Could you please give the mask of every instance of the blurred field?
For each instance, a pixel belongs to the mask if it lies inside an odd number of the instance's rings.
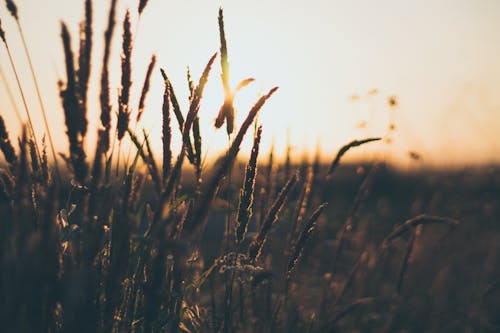
[[[336,266],[341,276],[347,273],[360,255],[362,262],[346,298],[376,297],[374,304],[361,308],[341,321],[337,329],[341,331],[384,332],[466,332],[493,332],[499,329],[500,319],[496,310],[500,301],[498,288],[500,272],[497,264],[499,252],[498,203],[500,179],[498,167],[489,167],[448,171],[439,170],[410,173],[402,173],[383,167],[377,170],[369,187],[353,218],[353,228],[348,234],[343,253],[336,264],[331,255],[336,251],[339,226],[345,221],[363,176],[356,174],[356,165],[339,170],[337,175],[321,192],[331,204],[327,211],[327,218],[318,228],[309,246],[306,265],[301,266],[300,286],[310,285],[311,290],[300,294],[305,298],[297,301],[302,304],[313,303],[329,294],[326,288],[338,288],[340,276],[330,275],[332,268]],[[452,229],[439,225],[426,225],[417,229],[414,243],[403,276],[401,269],[408,250],[408,237],[393,244],[386,253],[377,259],[377,250],[386,235],[398,224],[412,217],[423,213],[436,216],[452,217],[461,223]]]
[[[313,187],[314,201],[326,201],[330,204],[308,244],[302,263],[298,268],[298,275],[292,287],[297,294],[293,298],[299,313],[318,317],[322,311],[328,312],[338,290],[349,276],[357,260],[361,258],[360,267],[354,276],[345,297],[345,303],[374,296],[374,303],[360,307],[338,322],[336,329],[340,331],[384,332],[415,332],[496,331],[500,322],[496,309],[499,305],[500,270],[498,265],[500,230],[497,223],[500,213],[497,202],[500,189],[500,174],[497,166],[456,170],[431,170],[416,172],[401,172],[384,165],[371,166],[371,164],[342,166],[327,184],[320,180]],[[440,225],[421,226],[416,231],[416,236],[403,276],[401,270],[408,249],[408,237],[398,240],[381,257],[377,254],[379,246],[395,226],[419,214],[450,217],[459,221],[459,225],[452,228]],[[282,251],[286,240],[279,236],[287,233],[288,215],[277,228],[268,255],[275,261],[285,261]],[[206,239],[216,250],[221,238],[211,238],[223,231],[223,214],[214,216]],[[347,220],[352,226],[346,234],[343,249],[336,262],[339,231]],[[374,167],[359,203],[353,212],[353,205],[368,171]]]

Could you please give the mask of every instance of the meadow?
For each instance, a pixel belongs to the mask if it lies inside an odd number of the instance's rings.
[[[87,0],[76,52],[72,48],[72,35],[65,23],[61,23],[61,40],[64,50],[66,75],[59,84],[69,149],[63,153],[55,150],[41,95],[38,95],[47,133],[42,139],[34,133],[28,106],[24,104],[26,123],[19,138],[10,137],[8,125],[0,115],[0,147],[4,160],[0,172],[0,323],[2,332],[493,332],[500,330],[500,269],[497,264],[500,252],[499,206],[500,174],[498,165],[472,169],[399,171],[381,160],[344,164],[345,157],[359,146],[381,144],[388,138],[359,138],[347,143],[330,157],[318,151],[312,159],[291,158],[291,148],[283,159],[259,149],[266,124],[258,123],[258,112],[265,112],[266,103],[280,89],[272,86],[257,99],[240,125],[235,122],[233,101],[237,92],[253,82],[253,78],[244,79],[233,89],[229,84],[229,59],[222,8],[218,17],[220,50],[210,58],[199,80],[186,73],[190,93],[188,110],[182,110],[167,72],[157,68],[155,56],[146,70],[138,106],[130,102],[133,36],[129,13],[124,17],[116,17],[116,0],[110,1],[103,59],[91,59],[94,35],[92,1]],[[207,80],[220,80],[210,75],[212,67],[221,65],[224,95],[213,130],[226,131],[230,140],[227,151],[212,162],[205,162],[199,115]],[[140,127],[153,71],[161,71],[164,81],[161,139],[151,137]],[[100,68],[98,141],[93,150],[87,148],[89,74],[93,65]],[[110,101],[109,57],[116,24],[123,24],[119,96],[117,101]],[[244,137],[253,138],[251,153],[247,160],[238,156]],[[14,73],[16,55],[9,52],[9,32],[0,29],[3,46],[7,48]],[[16,3],[6,0],[6,9],[22,30]],[[162,140],[161,156],[155,156],[151,140]],[[147,7],[148,1],[141,0],[136,9],[139,16]],[[181,137],[181,147],[173,147],[173,137]],[[131,142],[132,150],[122,149],[122,142]],[[23,95],[22,79],[16,82]],[[31,68],[36,88],[38,79]]]

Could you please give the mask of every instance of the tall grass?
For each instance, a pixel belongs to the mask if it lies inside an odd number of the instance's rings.
[[[370,267],[365,249],[359,254],[348,236],[352,223],[335,224],[337,237],[333,265],[326,260],[318,267],[308,251],[316,248],[334,213],[326,214],[329,198],[324,194],[332,185],[332,174],[337,170],[342,156],[350,149],[380,138],[356,140],[341,148],[328,169],[321,167],[319,153],[311,166],[307,162],[297,171],[291,160],[289,148],[285,165],[277,169],[273,149],[269,155],[267,165],[259,162],[260,144],[264,127],[256,124],[256,118],[279,88],[274,87],[255,101],[242,124],[235,124],[233,101],[236,93],[254,80],[243,79],[233,91],[229,86],[228,44],[224,32],[223,9],[219,10],[220,53],[211,56],[196,85],[188,69],[189,107],[186,113],[182,112],[171,81],[163,69],[164,88],[162,110],[162,155],[160,167],[151,148],[151,138],[146,130],[134,130],[130,124],[132,76],[132,36],[130,13],[126,12],[123,23],[121,86],[116,106],[109,98],[110,54],[116,19],[116,0],[111,1],[104,41],[99,98],[101,112],[96,151],[92,159],[86,149],[88,97],[93,32],[92,1],[85,0],[85,20],[80,27],[79,51],[72,50],[70,28],[62,22],[61,32],[67,76],[60,84],[62,108],[64,112],[69,151],[64,157],[68,165],[62,178],[50,178],[45,144],[40,154],[24,94],[23,100],[29,123],[15,146],[2,116],[0,120],[0,149],[8,165],[0,172],[0,325],[4,332],[257,332],[296,331],[333,332],[341,321],[361,308],[370,306],[376,299],[369,294],[356,293],[351,287],[359,280],[367,278]],[[206,85],[218,55],[220,59],[225,96],[215,122],[216,129],[225,124],[231,145],[212,168],[201,161],[203,143],[199,126],[200,110]],[[382,263],[384,254],[401,239],[411,235],[401,256],[395,288],[400,295],[417,241],[417,228],[428,221],[455,226],[455,220],[423,215],[397,226],[382,242],[375,260]],[[231,181],[226,181],[236,165],[243,140],[252,125],[256,127],[251,155],[244,171]],[[132,161],[120,169],[116,164],[116,179],[111,175],[113,150],[124,140],[131,140],[134,148]],[[157,59],[153,56],[147,70],[135,121],[138,128]],[[175,116],[182,140],[178,155],[173,157],[171,113]],[[302,304],[306,294],[319,288],[326,288],[316,304]],[[22,87],[3,30],[0,30],[21,93]],[[223,210],[228,214],[230,233],[220,233]],[[110,134],[113,110],[117,110],[116,143]],[[323,286],[321,273],[333,274],[333,288]],[[238,200],[238,207],[228,213],[220,206]],[[8,8],[18,21],[17,10],[12,1],[7,1]],[[182,179],[191,172],[195,174],[194,186]],[[141,15],[149,1],[140,1],[137,12]],[[239,194],[228,197],[233,186],[240,188]],[[346,220],[351,218],[359,207],[356,203]],[[350,245],[350,253],[344,257],[343,247]],[[49,128],[46,123],[50,145],[53,150]],[[306,276],[314,269],[318,277]],[[322,230],[316,240],[314,230]]]
[[[55,148],[50,130],[46,111],[42,96],[30,53],[27,44],[18,13],[17,7],[14,1],[10,0],[6,0],[6,6],[12,17],[15,19],[27,59],[31,75],[35,88],[47,136],[49,140],[51,151],[55,166],[56,176],[60,179],[61,176]],[[85,52],[79,59],[90,59],[91,45],[91,38],[92,12],[91,1],[87,0],[85,9],[86,13],[86,19],[83,25],[84,27],[84,32],[82,40],[83,45],[81,49]],[[82,87],[84,87],[81,92],[84,100],[86,100],[86,96],[88,79],[89,74],[87,69],[86,75],[79,75],[82,79]],[[83,71],[90,66],[88,64],[82,63],[80,67]]]

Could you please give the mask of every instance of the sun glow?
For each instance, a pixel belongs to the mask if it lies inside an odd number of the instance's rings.
[[[136,1],[120,1],[110,65],[111,81],[111,100],[115,102],[120,80],[121,21],[127,8],[131,8],[134,39],[131,108],[134,119],[147,65],[154,52],[158,59],[141,125],[150,135],[158,151],[161,146],[161,110],[163,83],[158,68],[164,68],[172,81],[183,110],[187,113],[188,93],[186,74],[188,65],[196,83],[209,57],[220,48],[217,18],[219,7],[223,5],[232,87],[245,78],[252,77],[256,80],[235,97],[236,127],[259,96],[275,85],[281,88],[268,102],[258,117],[263,126],[262,151],[268,151],[273,141],[279,155],[286,151],[287,132],[294,151],[314,151],[318,141],[329,156],[346,142],[368,135],[384,136],[386,132],[391,111],[386,99],[394,94],[399,97],[391,157],[400,164],[414,163],[408,157],[410,151],[418,151],[429,164],[456,163],[470,161],[491,162],[497,158],[494,134],[500,123],[500,99],[494,88],[500,84],[500,63],[496,60],[500,49],[498,45],[500,22],[492,13],[500,11],[498,2],[484,0],[482,8],[462,2],[453,6],[426,1],[411,6],[388,0],[376,5],[369,2],[344,3],[317,0],[310,3],[291,1],[285,7],[281,1],[202,1],[150,1],[139,22],[136,11]],[[32,1],[20,9],[38,78],[43,81],[42,90],[58,149],[66,150],[65,128],[56,82],[65,76],[60,38],[60,18],[67,22],[72,32],[74,49],[83,7],[79,2]],[[228,146],[228,138],[224,129],[214,130],[214,121],[224,98],[221,80],[220,57],[211,72],[200,110],[204,150],[214,157]],[[109,3],[95,1],[93,68],[89,93],[89,127],[87,143],[91,147],[95,141],[99,114],[98,92],[103,43],[102,39]],[[40,138],[44,130],[26,63],[12,19],[2,17],[28,99],[29,108],[34,110],[35,130]],[[2,113],[9,120],[12,136],[20,133],[15,114],[2,82],[0,90]],[[18,107],[22,104],[2,48],[0,64]],[[415,19],[417,11],[425,22]],[[354,94],[360,97],[354,101],[348,97]],[[378,94],[368,95],[376,87]]]

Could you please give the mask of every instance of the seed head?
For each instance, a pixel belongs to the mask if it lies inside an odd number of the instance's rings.
[[[6,45],[5,31],[4,33],[4,31],[1,24],[1,18],[0,20],[0,37]]]
[[[15,1],[10,0],[6,0],[6,6],[11,15],[16,19],[14,20],[18,20],[18,16],[17,7],[14,2]]]
[[[139,7],[138,6],[138,11],[139,15],[141,15],[147,5],[149,0],[140,0]]]

